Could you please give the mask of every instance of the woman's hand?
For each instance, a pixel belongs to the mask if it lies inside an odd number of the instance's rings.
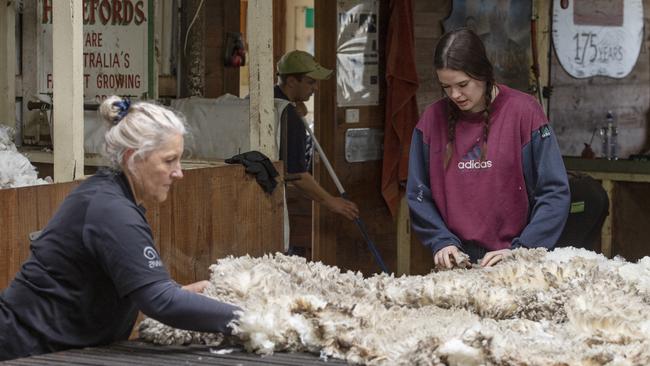
[[[469,264],[469,261],[467,255],[454,245],[450,245],[439,250],[434,256],[434,263],[436,268],[443,268],[450,269],[456,266],[459,267],[465,267],[464,263],[465,264]]]
[[[182,285],[182,289],[192,292],[200,294],[204,291],[205,288],[209,286],[209,282],[206,280],[202,280],[204,281],[199,281],[194,283],[183,286]]]
[[[509,249],[504,249],[500,250],[487,252],[479,264],[483,267],[489,267],[493,266],[504,259],[512,255],[512,251]]]

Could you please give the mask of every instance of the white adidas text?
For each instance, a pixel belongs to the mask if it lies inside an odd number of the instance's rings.
[[[470,160],[468,161],[463,161],[458,163],[458,168],[462,170],[463,169],[486,169],[491,167],[493,162],[489,160],[485,161]]]

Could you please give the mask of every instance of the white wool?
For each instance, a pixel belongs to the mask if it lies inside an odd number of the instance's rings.
[[[211,284],[204,293],[208,296],[240,306],[244,311],[233,325],[233,342],[252,352],[264,354],[280,351],[311,352],[325,357],[340,358],[352,363],[375,365],[542,365],[556,364],[579,365],[625,365],[650,364],[650,300],[649,291],[650,257],[630,264],[619,258],[610,261],[601,255],[574,248],[561,248],[551,252],[541,249],[520,249],[513,251],[513,255],[492,268],[457,269],[420,276],[392,276],[383,274],[364,279],[360,273],[341,272],[338,268],[278,254],[274,256],[226,258],[211,267]],[[153,342],[167,344],[203,343],[218,340],[210,334],[174,330],[147,318],[141,329],[141,336]]]
[[[545,257],[546,260],[554,261],[556,262],[565,263],[577,257],[579,257],[591,260],[601,261],[605,261],[608,259],[601,254],[582,248],[568,247],[563,248],[548,252]]]
[[[650,257],[644,257],[636,263],[626,263],[620,266],[618,270],[618,273],[624,280],[634,284],[636,288],[647,296],[650,296]]]
[[[16,147],[12,140],[14,132],[11,128],[0,123],[0,151],[16,151]]]
[[[446,356],[449,364],[450,365],[470,366],[482,364],[483,355],[479,349],[474,348],[466,344],[461,339],[451,339],[443,344],[440,348],[439,351],[442,356]]]
[[[36,169],[25,156],[19,153],[13,143],[11,138],[12,132],[8,127],[0,125],[0,188],[10,188],[34,185],[48,184],[48,181],[38,178]]]

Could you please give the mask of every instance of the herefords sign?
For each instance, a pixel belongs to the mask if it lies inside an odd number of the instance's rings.
[[[139,98],[148,95],[149,83],[148,77],[149,65],[149,25],[148,12],[152,0],[83,0],[83,39],[84,93],[86,102],[99,102],[110,95],[126,95]],[[52,0],[39,0],[39,89],[40,93],[50,93],[52,89]]]

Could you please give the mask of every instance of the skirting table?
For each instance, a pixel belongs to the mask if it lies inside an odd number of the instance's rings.
[[[305,353],[276,353],[272,355],[264,356],[245,352],[240,349],[223,355],[218,352],[227,348],[194,345],[186,346],[159,346],[148,343],[133,341],[126,341],[107,346],[77,349],[1,362],[2,365],[30,366],[37,365],[104,365],[108,366],[137,365],[163,366],[170,365],[224,365],[233,366],[240,365],[244,366],[253,365],[293,365],[297,366],[308,365],[347,365],[344,361],[330,358],[326,360],[320,359],[317,355]]]

